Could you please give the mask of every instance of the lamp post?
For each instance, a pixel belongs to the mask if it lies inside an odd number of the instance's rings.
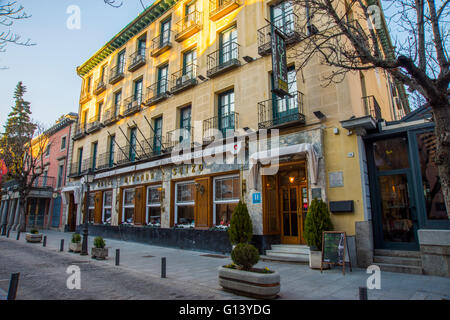
[[[89,210],[89,201],[90,183],[92,183],[94,179],[94,175],[91,169],[89,169],[86,174],[82,179],[81,182],[86,185],[85,201],[84,210],[84,217],[83,234],[82,247],[80,255],[88,255],[88,232]]]

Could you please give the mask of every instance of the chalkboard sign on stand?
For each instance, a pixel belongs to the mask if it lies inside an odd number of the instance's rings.
[[[346,233],[339,231],[324,231],[322,239],[322,250],[321,273],[323,268],[324,264],[333,265],[343,265],[343,273],[345,276],[345,257],[346,251],[348,255],[348,249],[346,241]],[[352,271],[351,263],[349,258],[349,262],[350,271]]]

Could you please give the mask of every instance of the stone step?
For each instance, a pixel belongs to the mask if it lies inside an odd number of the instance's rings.
[[[383,263],[376,263],[374,264],[379,266],[381,271],[390,272],[402,273],[415,274],[423,274],[422,269],[421,267],[414,266],[402,265]]]
[[[307,254],[309,254],[309,248],[308,246],[294,245],[272,245],[271,247],[271,251],[275,252],[288,253]]]
[[[287,262],[305,264],[309,264],[309,256],[299,255],[284,255],[286,256],[278,255],[261,255],[260,258],[261,261],[270,261],[283,262]]]
[[[266,256],[270,257],[274,257],[291,258],[296,260],[301,259],[299,260],[304,260],[309,261],[309,254],[300,254],[294,253],[278,252],[270,250],[266,250]]]
[[[421,267],[422,265],[421,259],[405,257],[382,256],[381,256],[374,256],[374,263],[382,263],[395,265],[399,265],[414,266]]]
[[[374,255],[377,256],[384,256],[397,257],[416,258],[420,259],[420,252],[418,251],[413,251],[397,250],[379,249],[375,249],[374,251]]]

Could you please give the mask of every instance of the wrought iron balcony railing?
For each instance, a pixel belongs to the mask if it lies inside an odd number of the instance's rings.
[[[34,188],[44,188],[42,189],[48,188],[52,189],[56,187],[55,182],[56,181],[55,177],[45,176],[46,175],[42,175],[40,176],[35,178],[34,182],[31,181],[32,177],[30,175],[27,179],[27,183],[29,184],[32,182],[32,186]]]
[[[169,87],[168,79],[167,78],[163,78],[158,81],[147,88],[147,90],[144,101],[144,105],[147,106],[151,106],[156,104],[159,102],[168,98],[170,94]]]
[[[188,38],[196,33],[201,30],[202,26],[202,12],[194,11],[184,17],[176,23],[176,31],[175,40],[180,42]]]
[[[86,131],[87,127],[86,123],[82,122],[83,123],[78,123],[76,127],[75,126],[75,131],[73,139],[76,140],[81,138],[85,136],[86,135]]]
[[[90,134],[102,128],[102,123],[100,119],[100,117],[90,118],[88,125],[87,123],[86,133]]]
[[[109,81],[110,84],[114,84],[118,82],[124,78],[124,74],[125,64],[123,63],[118,65],[113,66],[110,70],[110,74]]]
[[[197,83],[197,65],[194,64],[190,64],[185,66],[180,70],[172,74],[171,79],[170,88],[170,92],[173,94],[177,93],[196,85]]]
[[[118,105],[110,108],[104,111],[104,112],[102,116],[102,120],[104,125],[108,126],[114,123],[120,119],[121,104]]]
[[[382,118],[381,109],[376,99],[372,94],[371,96],[367,96],[362,98],[363,105],[366,115],[370,115],[371,116],[375,119],[377,120],[381,120]]]
[[[209,0],[210,4],[209,8],[210,12],[209,14],[211,21],[215,21],[226,15],[237,8],[242,4],[242,0]]]
[[[290,97],[288,96],[284,98],[278,97],[263,101],[258,103],[258,125],[259,129],[265,129],[277,127],[281,127],[291,125],[305,124],[305,117],[303,113],[303,93],[297,91],[297,92]]]
[[[80,96],[80,104],[83,104],[90,100],[92,97],[90,91],[86,89],[83,89]]]
[[[145,48],[141,48],[131,55],[130,56],[128,65],[128,71],[132,72],[138,69],[144,65],[146,64],[146,50]]]
[[[189,148],[193,147],[194,139],[194,128],[192,127],[186,127],[184,128],[180,128],[167,132],[166,137],[166,145],[167,149],[180,148]]]
[[[111,168],[115,166],[115,154],[113,153],[108,152],[106,153],[100,154],[98,157],[96,167],[95,169],[97,170],[101,170]]]
[[[286,36],[286,45],[291,45],[300,42],[305,36],[305,31],[301,24],[299,19],[297,15],[293,13],[289,13],[283,17],[275,20],[271,23],[274,25]],[[272,25],[268,24],[257,31],[258,49],[258,53],[262,56],[271,54],[271,41]]]
[[[134,95],[124,100],[123,109],[121,114],[124,116],[129,116],[140,111],[141,109],[142,98],[142,94],[138,94],[140,95],[134,96]]]
[[[207,76],[211,78],[216,76],[222,73],[240,66],[239,55],[239,44],[235,42],[230,42],[221,46],[220,49],[215,51],[207,56]]]
[[[173,35],[172,29],[168,31],[159,35],[152,40],[151,55],[154,57],[158,56],[172,47],[172,33]]]
[[[105,74],[95,82],[94,87],[94,93],[95,95],[99,95],[100,94],[106,90],[106,83],[107,75]]]
[[[226,138],[230,134],[234,134],[235,129],[239,127],[238,126],[239,114],[235,112],[231,112],[231,113],[224,115],[210,118],[203,121],[203,141],[209,141],[222,138]]]

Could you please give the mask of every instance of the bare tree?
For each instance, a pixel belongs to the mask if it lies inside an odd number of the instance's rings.
[[[322,78],[324,86],[342,81],[347,73],[382,68],[401,84],[405,85],[418,101],[427,103],[433,113],[437,140],[436,163],[438,167],[449,218],[450,196],[449,190],[450,182],[450,113],[448,91],[450,78],[448,50],[449,42],[449,0],[384,0],[388,6],[386,12],[392,12],[386,20],[379,0],[292,0],[299,19],[297,28],[303,31],[302,45],[297,49],[290,50],[290,55],[300,62],[299,69],[303,68],[313,57],[319,57],[321,63],[332,67],[330,72]],[[393,45],[390,38],[386,21],[389,21],[389,27],[395,27],[397,36]]]
[[[7,44],[14,44],[24,46],[31,46],[36,45],[30,39],[23,41],[20,35],[12,31],[11,28],[16,21],[30,18],[31,16],[24,11],[24,7],[18,4],[17,1],[9,1],[5,3],[0,3],[0,26],[3,30],[0,29],[0,52],[4,52]]]

